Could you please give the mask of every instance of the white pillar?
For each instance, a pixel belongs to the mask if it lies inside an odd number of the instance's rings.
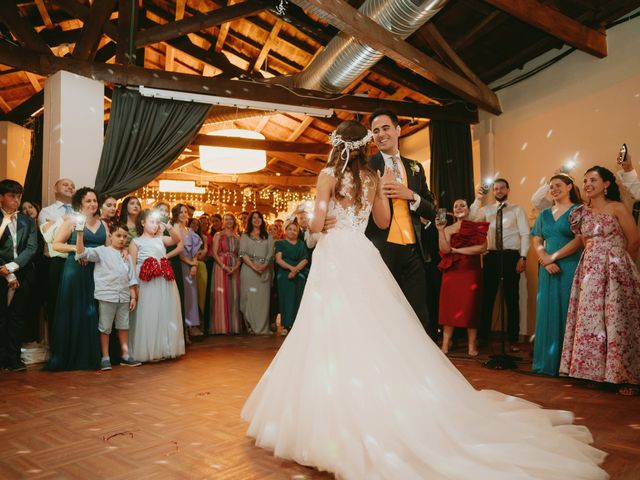
[[[69,178],[74,181],[77,188],[85,186],[93,187],[103,145],[104,89],[103,83],[64,71],[60,71],[48,78],[45,84],[43,143],[43,204],[48,205],[54,201],[52,187],[58,178]]]
[[[29,162],[31,149],[31,130],[7,121],[2,121],[0,124],[0,179],[11,179],[17,181],[23,185],[25,180]]]

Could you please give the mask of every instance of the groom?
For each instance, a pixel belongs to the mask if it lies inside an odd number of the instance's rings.
[[[427,304],[424,263],[429,260],[428,253],[423,250],[421,239],[421,217],[433,220],[435,216],[435,207],[428,189],[424,169],[419,162],[402,157],[399,152],[399,138],[401,130],[395,113],[385,109],[378,109],[371,114],[370,123],[374,141],[380,151],[369,159],[370,167],[381,174],[383,192],[389,200],[392,216],[389,228],[380,230],[370,218],[365,234],[379,250],[383,259],[415,312],[427,333],[435,340],[437,319],[429,320]]]

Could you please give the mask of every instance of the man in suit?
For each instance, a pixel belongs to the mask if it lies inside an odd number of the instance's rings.
[[[369,159],[370,167],[382,176],[382,191],[389,199],[392,217],[389,228],[380,229],[370,220],[365,234],[379,250],[383,259],[408,300],[426,331],[433,337],[435,330],[430,324],[426,296],[426,282],[424,264],[428,259],[428,253],[424,249],[421,241],[422,227],[420,216],[433,221],[435,216],[435,207],[428,189],[424,169],[420,163],[401,156],[399,150],[399,139],[401,131],[396,113],[385,109],[378,109],[371,114],[370,121],[374,141],[380,152]],[[434,326],[438,319],[433,319]]]
[[[25,366],[21,359],[21,335],[29,298],[29,287],[33,283],[35,272],[33,264],[33,258],[37,250],[37,232],[34,220],[18,211],[23,191],[22,185],[14,180],[7,179],[0,181],[0,207],[2,215],[2,222],[0,226],[0,367],[15,371],[26,370]]]

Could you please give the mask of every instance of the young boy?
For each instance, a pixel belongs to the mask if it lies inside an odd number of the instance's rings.
[[[83,260],[97,263],[94,270],[95,292],[94,296],[99,302],[99,326],[102,357],[100,364],[101,370],[112,370],[109,354],[109,338],[115,319],[115,327],[118,331],[122,355],[120,365],[135,367],[142,364],[129,356],[128,347],[129,312],[135,309],[137,301],[136,288],[137,282],[134,267],[125,247],[128,239],[128,230],[126,225],[115,223],[109,225],[109,231],[111,235],[111,245],[85,249],[83,236],[84,222],[79,221],[76,226],[77,237],[76,250],[76,260]]]

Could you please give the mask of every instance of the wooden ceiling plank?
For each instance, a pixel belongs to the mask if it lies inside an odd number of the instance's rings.
[[[69,14],[75,18],[79,19],[85,23],[88,21],[88,16],[91,10],[91,8],[84,5],[75,0],[50,0],[58,5]],[[119,38],[118,31],[118,27],[113,23],[107,20],[102,27],[104,32],[108,37],[117,42]],[[121,3],[125,3],[130,0],[122,0]]]
[[[295,142],[304,132],[312,123],[314,119],[310,116],[307,116],[286,139],[289,142]]]
[[[427,55],[390,32],[380,25],[358,11],[344,0],[299,0],[291,0],[295,3],[308,3],[324,12],[330,22],[342,31],[357,38],[362,42],[383,53],[405,67],[410,69],[431,81],[488,111],[495,114],[501,113],[499,101],[496,95],[492,92],[483,90],[473,83],[445,67]]]
[[[17,6],[14,2],[3,2],[3,5],[0,9],[0,20],[9,28],[11,32],[20,43],[31,50],[45,54],[52,55],[50,48],[37,33],[27,19],[22,16]]]
[[[607,48],[606,33],[602,30],[597,30],[586,26],[537,0],[484,0],[485,2],[534,27],[580,50],[600,58],[607,57]]]
[[[47,29],[49,29],[53,28],[53,24],[46,7],[44,0],[35,0],[35,3],[39,13],[43,20],[44,24]]]
[[[155,26],[140,32],[136,39],[136,46],[139,47],[176,38],[208,28],[213,26],[226,24],[228,30],[228,22],[259,13],[267,8],[267,4],[260,0],[248,0],[241,3],[231,5],[213,10],[207,13],[197,14],[184,19],[176,17],[176,21],[161,25]],[[184,16],[184,2],[181,8],[176,8],[176,12],[181,11]]]
[[[78,40],[73,51],[73,57],[83,60],[89,60],[94,58],[98,47],[99,41],[102,35],[103,25],[107,22],[115,8],[117,0],[102,0],[93,4],[89,13],[85,18],[83,27]],[[121,3],[128,3],[123,0]]]
[[[452,44],[452,48],[456,51],[462,51],[470,45],[481,36],[486,34],[501,24],[509,18],[505,13],[499,10],[495,10],[485,17],[478,23]]]
[[[215,94],[226,97],[247,100],[262,101],[266,99],[274,104],[326,108],[364,114],[370,113],[378,107],[394,109],[399,115],[414,118],[429,118],[470,123],[477,123],[477,112],[471,111],[463,104],[454,104],[443,107],[420,103],[404,102],[342,94],[336,95],[310,90],[292,88],[258,82],[211,77],[178,73],[171,73],[134,66],[126,66],[83,61],[66,57],[45,56],[24,48],[0,43],[0,63],[45,76],[64,70],[105,82],[133,86],[143,85],[156,88],[203,94]]]
[[[259,71],[266,60],[270,50],[275,44],[278,38],[278,36],[283,25],[283,21],[278,20],[274,25],[265,42],[262,47],[261,51],[253,64],[249,67],[249,71],[255,72]]]
[[[38,79],[33,73],[25,71],[26,72],[24,72],[28,80],[32,86],[36,93],[42,90],[42,87]]]
[[[4,113],[8,113],[12,110],[11,108],[4,99],[0,96],[0,107],[3,111]]]
[[[260,120],[257,126],[256,126],[254,130],[259,133],[263,130],[269,121],[271,116],[265,115]]]

